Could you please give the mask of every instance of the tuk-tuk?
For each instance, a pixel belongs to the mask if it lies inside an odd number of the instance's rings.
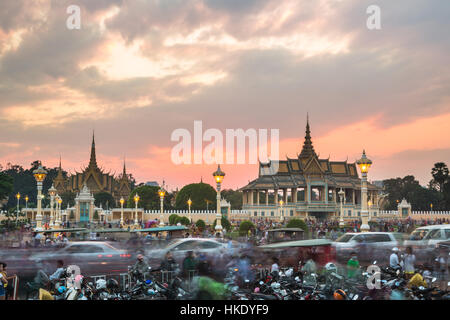
[[[272,229],[268,230],[268,243],[272,243],[288,241],[303,240],[304,238],[304,230],[300,228],[279,228],[275,229]]]
[[[271,257],[278,257],[281,266],[285,266],[297,268],[300,261],[305,262],[310,258],[312,258],[318,266],[322,266],[331,261],[336,261],[336,257],[335,250],[332,245],[332,241],[327,239],[313,239],[309,240],[305,240],[281,242],[264,245],[256,247],[260,254],[259,256],[262,260],[261,263],[266,264],[271,261]]]

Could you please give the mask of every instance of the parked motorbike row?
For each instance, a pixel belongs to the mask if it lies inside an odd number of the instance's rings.
[[[433,286],[437,278],[429,278],[427,287],[423,285],[418,286],[410,285],[401,272],[390,268],[381,268],[380,278],[362,271],[357,279],[349,279],[337,273],[337,268],[331,263],[327,263],[323,274],[294,272],[292,268],[277,274],[267,272],[252,281],[245,279],[239,279],[238,268],[231,268],[225,280],[231,291],[231,299],[238,300],[442,300],[450,300],[450,292],[441,290]],[[373,287],[367,284],[373,280]]]
[[[441,290],[433,286],[436,279],[431,277],[422,269],[418,273],[420,278],[424,280],[420,285],[412,285],[405,278],[401,271],[388,267],[380,268],[381,272],[378,277],[362,271],[357,278],[349,279],[338,273],[337,267],[332,263],[328,263],[322,273],[314,273],[296,272],[291,268],[283,272],[262,272],[251,280],[244,278],[237,267],[230,267],[224,279],[223,284],[206,277],[198,277],[189,280],[190,290],[186,289],[187,282],[179,277],[179,270],[172,272],[170,281],[159,281],[151,268],[143,274],[129,269],[130,279],[129,283],[121,287],[116,279],[98,279],[94,281],[80,275],[70,278],[74,281],[67,281],[67,274],[47,290],[39,288],[39,299],[62,300],[182,300],[205,299],[244,300],[442,300],[450,300],[450,292]]]

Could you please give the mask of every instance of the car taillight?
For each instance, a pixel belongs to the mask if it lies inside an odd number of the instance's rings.
[[[108,254],[110,255],[106,255],[106,257],[112,257],[112,254]]]
[[[99,254],[98,257],[101,258],[103,256]]]
[[[120,257],[127,258],[132,256],[129,254],[120,254]]]

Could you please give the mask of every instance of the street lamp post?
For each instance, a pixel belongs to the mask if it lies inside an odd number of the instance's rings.
[[[339,225],[341,228],[344,227],[343,210],[343,199],[345,195],[345,193],[342,188],[341,188],[338,194],[340,198],[340,220]]]
[[[216,201],[217,199],[216,212],[216,224],[215,228],[216,232],[219,236],[223,236],[221,221],[222,217],[221,212],[221,207],[220,203],[221,199],[220,192],[221,188],[221,184],[224,178],[225,174],[221,169],[219,164],[217,170],[213,174],[214,177],[216,182],[217,188],[217,194]]]
[[[26,209],[28,209],[27,205],[29,198],[27,194],[25,197],[26,205]]]
[[[19,206],[20,202],[20,198],[21,196],[19,192],[18,192],[16,196],[17,200],[17,206],[16,221],[16,225],[18,222],[18,218],[20,209]]]
[[[280,221],[283,222],[284,220],[284,212],[283,207],[284,201],[282,200],[279,201],[280,209]]]
[[[189,221],[192,222],[191,217],[191,208],[192,200],[189,198],[187,202],[188,203],[188,207]]]
[[[121,213],[120,224],[123,228],[124,220],[124,203],[125,201],[123,197],[122,196],[120,200],[121,208]]]
[[[134,225],[137,226],[138,226],[138,203],[140,199],[139,195],[136,193],[135,197],[134,195],[135,207],[135,220]]]
[[[42,207],[41,209],[42,203],[42,188],[43,182],[47,174],[47,171],[43,169],[44,168],[40,165],[37,169],[33,171],[33,174],[37,182],[37,192],[38,190],[37,199],[37,205],[36,226],[36,230],[42,230],[42,213],[41,215]]]
[[[369,209],[368,214],[368,221],[371,221],[372,220],[371,211],[372,206],[372,202],[370,199],[368,202],[368,211]]]
[[[160,226],[164,226],[164,218],[163,213],[164,207],[163,209],[164,204],[163,203],[166,191],[165,191],[163,186],[162,185],[158,192],[160,199]]]
[[[50,197],[50,226],[53,226],[54,224],[54,220],[55,220],[54,216],[58,214],[56,213],[54,213],[54,203],[56,192],[57,191],[52,184],[51,188],[48,190]]]
[[[361,228],[361,232],[367,232],[371,230],[368,224],[368,210],[367,205],[368,207],[367,194],[367,174],[371,165],[372,165],[372,160],[368,159],[365,153],[364,149],[361,159],[358,160],[357,163],[360,168],[361,173],[362,177],[361,182],[361,217],[362,221]]]
[[[56,216],[55,218],[56,220],[54,224],[56,226],[60,226],[62,222],[62,209],[61,211],[62,198],[58,195],[55,196],[56,204],[57,208],[56,209]]]
[[[431,202],[430,207],[432,213],[433,211],[433,204]]]

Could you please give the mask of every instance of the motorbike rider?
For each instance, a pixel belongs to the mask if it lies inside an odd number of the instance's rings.
[[[41,287],[46,287],[49,283],[57,281],[63,277],[65,272],[64,264],[63,260],[58,260],[57,263],[57,269],[52,275],[48,276],[42,269],[38,271],[36,276],[34,279],[34,283]]]
[[[165,256],[164,260],[162,261],[160,266],[160,270],[165,271],[175,271],[177,268],[177,264],[172,255],[172,251],[168,251]]]
[[[396,247],[395,246],[392,250],[392,254],[390,256],[390,260],[389,258],[390,263],[390,267],[396,270],[400,270],[402,267],[402,266],[399,260],[399,249]]]
[[[134,277],[139,279],[143,279],[145,275],[149,270],[150,267],[144,259],[144,257],[142,254],[138,254],[137,256],[137,260],[136,262],[131,269],[131,273],[133,276]]]

